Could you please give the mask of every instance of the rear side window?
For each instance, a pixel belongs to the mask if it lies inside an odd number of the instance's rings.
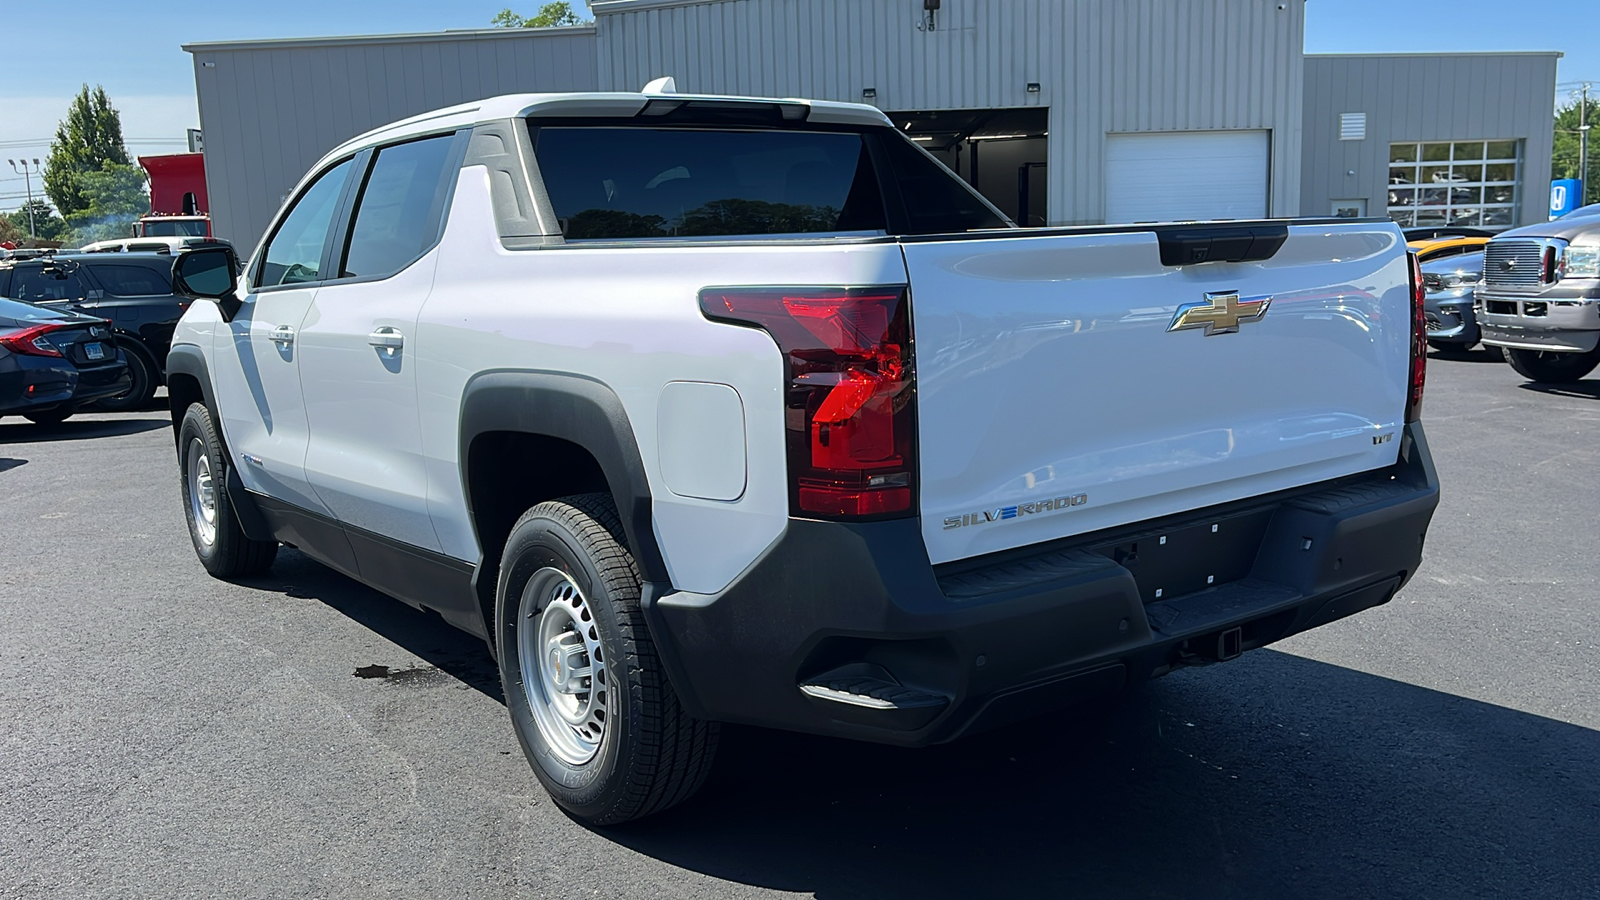
[[[160,269],[148,266],[119,264],[103,264],[97,263],[92,266],[93,275],[108,294],[122,297],[171,294],[171,287],[169,275]]]
[[[66,300],[82,300],[88,295],[85,286],[77,272],[68,272],[58,268],[46,268],[41,265],[15,269],[9,296],[13,299],[31,302],[44,302]]]
[[[444,176],[455,136],[451,134],[380,148],[358,197],[353,225],[350,230],[340,272],[341,277],[379,276],[393,274],[421,257],[436,241],[446,186]]]
[[[905,206],[907,234],[947,234],[975,230],[1007,227],[1005,221],[959,178],[950,173],[904,137],[897,134],[886,135],[883,142],[888,160]]]
[[[323,173],[294,201],[293,208],[283,220],[267,245],[258,274],[256,287],[265,287],[321,280],[320,267],[324,249],[350,166],[347,160]]]
[[[705,237],[886,231],[884,208],[862,134],[848,133],[629,127],[557,127],[534,128],[535,155],[546,189],[566,237],[571,240]]]

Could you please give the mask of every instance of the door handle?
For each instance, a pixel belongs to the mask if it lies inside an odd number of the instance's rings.
[[[285,345],[289,345],[294,343],[295,335],[295,331],[292,327],[285,325],[277,326],[271,333],[270,338],[272,342]]]
[[[369,335],[369,344],[384,350],[388,355],[392,355],[402,349],[404,344],[403,334],[395,328],[385,326],[377,329]]]

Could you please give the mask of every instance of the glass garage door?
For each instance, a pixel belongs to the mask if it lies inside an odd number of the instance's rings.
[[[1388,197],[1388,216],[1404,228],[1429,226],[1507,228],[1517,225],[1517,206],[1520,181],[1520,141],[1510,140],[1478,140],[1449,142],[1408,142],[1391,144]]]
[[[1269,138],[1266,130],[1112,134],[1107,136],[1106,187],[1106,222],[1115,224],[1142,222],[1264,218],[1268,212]]]

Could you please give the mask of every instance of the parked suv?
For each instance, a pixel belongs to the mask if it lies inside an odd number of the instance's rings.
[[[112,341],[126,357],[130,379],[129,388],[119,396],[102,399],[97,406],[114,411],[141,409],[164,381],[167,355],[174,328],[190,301],[173,294],[170,277],[173,257],[168,253],[125,252],[114,255],[100,254],[60,253],[0,261],[0,296],[55,307],[69,308],[108,320],[113,328]]]
[[[363,135],[330,152],[293,191],[236,284],[231,250],[195,249],[173,264],[178,289],[194,298],[169,355],[169,389],[185,511],[200,562],[221,578],[262,571],[283,543],[488,640],[499,666],[512,722],[533,769],[557,803],[589,823],[622,822],[681,802],[704,780],[723,721],[920,747],[1040,714],[1190,665],[1218,662],[1389,600],[1416,570],[1438,490],[1420,422],[1425,352],[1420,275],[1393,223],[1350,219],[1019,229],[869,105],[681,96],[656,83],[650,92],[503,96],[418,117]]]
[[[1508,360],[1516,372],[1533,381],[1562,383],[1580,380],[1600,365],[1600,215],[1570,216],[1505,232],[1485,245],[1482,284],[1476,292],[1475,309],[1484,344],[1503,347]]]

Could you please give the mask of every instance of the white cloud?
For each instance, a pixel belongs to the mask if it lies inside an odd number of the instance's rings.
[[[27,97],[0,99],[0,210],[15,210],[25,202],[25,179],[2,161],[10,159],[46,160],[57,125],[64,116],[72,100],[71,95],[62,97]],[[121,114],[124,137],[133,156],[181,152],[187,150],[186,129],[199,126],[196,98],[192,95],[123,95],[113,97],[112,102]],[[36,196],[42,196],[39,179],[35,178],[32,186]]]

